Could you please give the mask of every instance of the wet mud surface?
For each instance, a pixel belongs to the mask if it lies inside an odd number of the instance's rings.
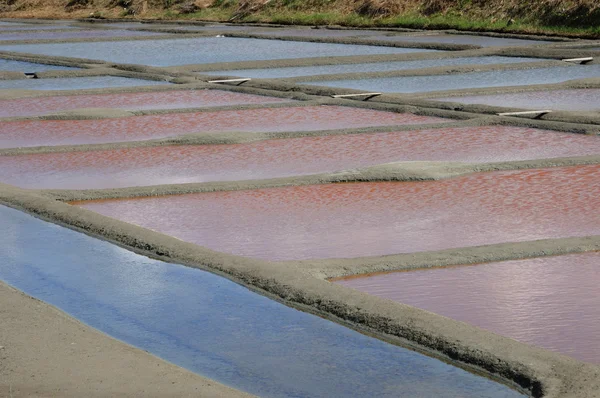
[[[11,100],[0,100],[0,117],[41,115],[49,113],[86,108],[108,108],[130,110],[173,109],[192,107],[211,107],[229,105],[256,104],[264,104],[290,101],[278,98],[215,90],[178,90],[176,91],[146,92],[94,95],[78,95],[15,99]]]
[[[600,252],[589,253],[493,263],[391,273],[337,280],[336,283],[374,295],[414,306],[478,326],[517,340],[569,355],[583,361],[600,364],[600,346],[597,339],[600,334],[600,297],[597,293],[597,282],[600,277]]]
[[[527,62],[533,62],[538,60],[532,58],[516,57],[486,56],[480,57],[450,58],[413,61],[404,61],[381,63],[349,64],[300,67],[237,70],[213,72],[202,72],[202,74],[217,75],[231,75],[255,78],[284,78],[317,75],[349,73],[372,72],[380,72],[398,70],[414,69],[443,66],[464,65],[480,65],[510,63]]]
[[[161,40],[153,41],[74,43],[10,45],[0,46],[1,51],[14,51],[55,56],[61,56],[90,59],[121,63],[163,66],[261,60],[353,55],[369,55],[403,53],[432,50],[409,48],[379,47],[375,46],[282,41],[258,39],[230,38],[226,37],[212,38]]]
[[[56,225],[44,222],[12,209],[0,206],[0,216],[4,222],[4,238],[0,243],[0,252],[5,260],[0,267],[0,278],[28,294],[52,304],[87,324],[123,341],[148,351],[169,361],[234,387],[265,397],[295,397],[354,396],[411,397],[421,395],[455,397],[514,397],[523,396],[504,386],[426,356],[366,336],[324,319],[287,307],[223,278],[203,271],[150,259]]]
[[[572,111],[589,111],[600,112],[600,89],[579,89],[577,90],[565,90],[539,91],[505,94],[457,97],[436,98],[437,101],[449,101],[470,104],[481,104],[495,106],[530,109],[546,109]]]
[[[417,76],[353,80],[321,81],[317,83],[319,86],[340,87],[369,91],[408,93],[426,92],[491,87],[519,86],[558,83],[570,80],[596,77],[600,76],[600,64],[586,66],[541,68],[537,69],[509,70],[501,70],[448,75]]]
[[[600,176],[600,165],[483,173],[439,181],[388,183],[361,183],[325,185],[128,199],[80,202],[76,205],[222,252],[268,260],[287,260],[358,257],[417,252],[509,242],[600,234],[600,217],[597,210],[600,205],[600,185],[595,183]]]
[[[408,114],[403,114],[366,109],[331,106],[304,106],[283,108],[237,110],[213,112],[181,113],[92,120],[28,120],[7,122],[0,124],[0,147],[6,148],[30,146],[99,143],[144,140],[191,133],[236,131],[247,132],[300,131],[357,127],[428,123],[443,123],[446,119]]]
[[[46,90],[66,90],[85,89],[115,87],[129,87],[140,86],[163,85],[170,83],[163,81],[143,80],[139,79],[114,76],[94,76],[92,77],[60,78],[30,79],[8,80],[0,80],[0,89]]]
[[[332,172],[398,161],[438,161],[493,162],[591,155],[600,154],[600,137],[503,126],[448,128],[385,133],[357,134],[269,140],[246,144],[226,145],[147,147],[92,151],[50,153],[0,157],[0,181],[25,188],[44,189],[97,189],[213,181],[240,181]]]

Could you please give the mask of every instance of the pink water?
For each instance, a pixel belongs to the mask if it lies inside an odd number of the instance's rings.
[[[421,308],[484,328],[520,341],[572,356],[580,360],[600,364],[600,262],[600,253],[590,253],[485,264],[391,273],[340,280],[337,283],[378,296]]]
[[[449,101],[470,104],[483,104],[485,105],[529,109],[544,109],[574,111],[600,111],[600,89],[573,89],[569,90],[539,91],[505,94],[440,98],[436,98],[437,101]]]
[[[218,251],[271,260],[372,256],[435,250],[519,241],[600,234],[600,165],[571,167],[482,173],[442,181],[334,184],[126,199],[85,202],[76,204],[94,211],[171,235]]]
[[[239,145],[179,146],[42,154],[0,157],[0,182],[16,185],[26,188],[50,188],[73,189],[108,188],[210,181],[261,179],[337,171],[397,161],[417,161],[421,160],[483,162],[600,154],[600,137],[505,126],[453,128],[384,133],[362,134],[271,140]]]
[[[0,100],[0,117],[41,115],[55,112],[85,108],[111,108],[133,110],[164,109],[171,109],[191,107],[202,107],[247,104],[255,104],[272,103],[290,101],[284,99],[216,90],[181,90],[179,91],[145,92],[95,95],[76,95]]]
[[[31,120],[7,122],[0,124],[0,148],[31,146],[102,143],[143,140],[173,136],[190,133],[235,131],[246,132],[275,132],[353,128],[376,126],[448,122],[448,119],[338,106],[305,106],[300,107],[236,110],[212,112],[166,114],[94,120]]]

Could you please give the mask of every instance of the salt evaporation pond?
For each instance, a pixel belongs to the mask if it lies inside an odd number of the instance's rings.
[[[546,109],[572,111],[600,111],[600,89],[569,89],[570,90],[534,91],[489,95],[484,95],[457,97],[435,98],[436,101],[446,101],[457,102],[467,104],[480,104],[494,106],[530,109]]]
[[[144,31],[120,30],[106,30],[96,29],[94,30],[74,30],[61,32],[57,31],[43,32],[36,32],[2,33],[0,30],[0,40],[4,41],[15,40],[42,40],[53,39],[57,40],[66,39],[103,38],[128,37],[135,36],[149,36],[164,35],[164,33],[159,33]]]
[[[171,109],[250,104],[261,104],[287,102],[292,100],[217,90],[175,90],[173,91],[138,92],[111,94],[54,96],[5,100],[0,100],[0,116],[26,116],[39,115],[62,111],[86,108],[109,108],[131,110]]]
[[[594,235],[600,233],[600,165],[480,173],[438,181],[331,184],[264,189],[80,202],[75,204],[105,215],[149,228],[218,251],[268,260],[286,260],[328,258],[346,258],[449,249],[499,243]]]
[[[600,278],[600,252],[500,262],[467,266],[460,266],[390,273],[344,279],[335,282],[374,295],[414,306],[481,327],[517,340],[569,355],[583,361],[600,364],[600,296],[597,291]]]
[[[473,65],[501,64],[508,63],[531,62],[539,61],[539,59],[519,57],[483,56],[481,57],[472,57],[407,61],[376,63],[348,64],[344,64],[317,66],[256,69],[233,70],[212,72],[199,72],[200,74],[215,75],[231,75],[254,78],[285,78],[305,76],[348,73],[381,72],[397,70],[417,69],[444,66]]]
[[[299,106],[301,107],[266,108],[209,112],[180,113],[88,120],[23,120],[0,123],[0,148],[31,146],[100,143],[143,140],[193,133],[244,132],[286,132],[329,129],[335,129],[406,124],[441,123],[448,120],[440,118],[371,110],[358,108],[334,106]]]
[[[447,128],[401,132],[341,135],[270,140],[234,145],[196,145],[145,147],[105,150],[66,152],[0,157],[0,182],[34,189],[92,189],[215,181],[261,179],[339,171],[397,161],[449,161],[482,162],[518,160],[600,154],[600,137],[505,126]]]
[[[375,46],[285,41],[279,40],[211,37],[209,38],[191,38],[185,39],[103,42],[8,45],[0,46],[0,51],[13,51],[36,54],[92,59],[118,63],[139,64],[154,66],[166,66],[228,62],[339,56],[387,54],[434,51],[415,48],[402,48]]]
[[[540,68],[517,70],[501,70],[444,75],[415,76],[350,80],[322,81],[302,84],[312,84],[322,86],[337,87],[371,91],[410,93],[493,87],[501,87],[559,83],[571,80],[598,77],[600,76],[600,64],[592,65]]]
[[[37,72],[53,70],[75,70],[79,68],[76,68],[55,65],[34,63],[28,62],[5,59],[0,58],[0,71],[32,72]],[[0,108],[0,112],[2,111]]]
[[[264,397],[351,397],[362,396],[401,397],[428,396],[463,397],[517,397],[521,395],[507,387],[412,351],[371,338],[321,318],[289,308],[221,277],[196,269],[149,259],[103,241],[34,218],[18,211],[0,206],[0,217],[3,221],[3,238],[0,242],[0,279],[30,295],[57,307],[102,332],[147,351],[171,362],[236,388]]]
[[[33,90],[65,90],[88,89],[116,87],[151,86],[156,85],[165,85],[170,83],[163,81],[146,80],[113,76],[95,76],[91,77],[61,78],[26,79],[10,80],[0,80],[0,89]]]
[[[487,36],[481,35],[438,34],[425,34],[419,35],[413,34],[397,35],[392,34],[388,35],[380,35],[373,37],[373,39],[406,42],[431,43],[459,44],[474,45],[485,47],[498,46],[525,46],[547,44],[553,43],[548,41],[524,39]]]

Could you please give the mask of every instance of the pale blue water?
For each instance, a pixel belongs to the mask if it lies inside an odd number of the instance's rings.
[[[542,109],[576,111],[591,111],[600,112],[600,89],[571,89],[569,90],[533,91],[518,93],[513,93],[458,97],[435,98],[436,101],[449,101],[467,104],[481,104],[493,106],[530,109]]]
[[[79,69],[69,67],[54,65],[42,64],[27,62],[4,59],[0,59],[0,71],[6,71],[29,72],[36,72],[52,70],[74,70]]]
[[[110,76],[97,76],[93,77],[59,78],[31,79],[7,80],[0,80],[0,89],[49,90],[66,90],[120,87],[142,86],[171,84],[165,81],[156,81]]]
[[[558,83],[576,79],[600,77],[600,64],[588,65],[542,68],[534,69],[497,71],[466,73],[462,74],[402,77],[355,80],[320,81],[302,84],[313,84],[322,86],[339,87],[371,91],[410,93],[475,88],[513,86]]]
[[[144,31],[122,30],[112,30],[92,29],[90,30],[53,31],[47,32],[29,32],[29,31],[14,33],[2,33],[0,30],[0,40],[38,40],[53,39],[57,40],[66,39],[71,39],[119,37],[146,36],[150,36],[163,35],[163,33],[159,33]]]
[[[484,57],[471,57],[447,59],[438,59],[426,60],[377,63],[348,64],[302,67],[293,67],[262,69],[253,69],[235,70],[212,72],[198,72],[202,74],[212,75],[235,76],[257,78],[286,78],[304,76],[345,73],[380,72],[398,70],[417,69],[431,67],[446,66],[500,64],[508,63],[531,62],[541,61],[540,59],[516,57],[488,56]]]
[[[0,46],[0,50],[57,56],[74,57],[108,61],[118,63],[141,64],[156,66],[164,66],[227,62],[314,57],[386,54],[425,51],[434,51],[419,49],[321,43],[284,41],[277,40],[209,37],[205,38],[108,42],[11,45]]]
[[[368,337],[324,319],[289,308],[216,275],[187,267],[149,259],[105,242],[35,218],[15,210],[0,206],[0,215],[3,237],[0,241],[0,279],[32,296],[49,303],[105,333],[193,371],[239,389],[264,397],[516,397],[523,396],[499,384],[415,352]]]

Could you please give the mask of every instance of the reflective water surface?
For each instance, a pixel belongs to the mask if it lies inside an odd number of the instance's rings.
[[[149,36],[164,35],[164,33],[158,33],[143,31],[121,30],[104,30],[96,29],[94,30],[74,30],[61,32],[59,31],[53,31],[35,32],[31,31],[14,33],[2,33],[0,30],[0,40],[24,40],[61,39],[86,38],[105,38],[139,36]]]
[[[113,76],[96,76],[92,77],[60,78],[29,79],[7,80],[0,80],[0,89],[46,90],[65,90],[88,89],[115,87],[149,86],[154,85],[164,85],[169,83],[165,81],[160,81],[146,80]]]
[[[6,207],[0,207],[4,238],[0,240],[0,278],[28,294],[54,305],[91,326],[117,338],[205,376],[263,397],[354,397],[359,396],[398,397],[433,396],[456,397],[516,397],[520,395],[501,385],[422,355],[363,335],[321,318],[291,309],[216,275],[178,265],[148,259],[113,245],[37,219]]]
[[[284,108],[233,110],[211,112],[181,113],[92,120],[28,120],[0,123],[0,147],[11,147],[49,145],[96,143],[143,140],[190,133],[236,131],[241,132],[276,132],[350,128],[376,126],[446,122],[447,119],[348,107],[332,106],[305,106]]]
[[[518,70],[502,70],[446,75],[416,76],[354,80],[344,80],[307,83],[302,84],[313,84],[323,86],[350,88],[371,91],[412,93],[487,87],[499,87],[558,83],[570,80],[596,77],[600,77],[600,63],[595,65],[541,68]]]
[[[55,153],[0,157],[0,181],[26,188],[50,188],[73,189],[107,188],[212,181],[261,179],[344,170],[397,161],[452,161],[485,162],[600,154],[600,137],[504,126],[453,128],[390,133],[361,134],[270,140],[238,145],[172,146],[162,147]]]
[[[97,212],[158,231],[219,251],[270,260],[279,260],[371,256],[466,247],[497,243],[600,234],[600,165],[482,173],[439,181],[333,184],[253,190],[83,202],[76,204]]]
[[[600,111],[600,89],[572,89],[570,90],[536,91],[515,93],[458,97],[436,98],[437,101],[447,101],[458,102],[468,104],[481,104],[493,106],[509,107],[529,109],[544,109],[574,111]]]
[[[286,102],[291,100],[232,92],[213,90],[179,90],[175,91],[147,92],[139,92],[112,94],[55,96],[35,98],[28,98],[8,100],[0,100],[0,116],[28,116],[84,108],[111,108],[131,110],[172,109],[191,107],[203,107],[248,104]]]
[[[597,287],[600,282],[600,253],[591,253],[550,257],[467,266],[451,267],[382,274],[335,281],[340,284],[378,296],[408,304],[475,325],[518,340],[572,356],[580,360],[600,364],[600,294]]]
[[[139,64],[154,66],[168,66],[190,64],[278,59],[355,55],[365,55],[427,51],[422,49],[386,47],[286,41],[277,40],[212,37],[165,40],[156,40],[82,43],[8,45],[0,46],[0,50],[59,56],[83,58],[122,63]]]
[[[443,66],[496,64],[526,62],[534,62],[540,59],[515,57],[487,56],[480,57],[472,57],[410,61],[405,61],[378,63],[346,64],[302,67],[291,67],[279,68],[235,70],[212,72],[198,72],[202,74],[215,75],[231,75],[243,77],[260,78],[284,78],[316,75],[345,73],[378,72],[397,70],[418,69],[423,68]]]
[[[29,72],[36,72],[52,70],[76,70],[77,68],[66,67],[62,66],[45,64],[34,63],[19,61],[4,59],[0,58],[0,71],[6,71]],[[1,111],[4,109],[0,109],[0,113]]]

